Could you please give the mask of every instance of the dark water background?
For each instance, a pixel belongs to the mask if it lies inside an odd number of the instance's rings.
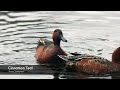
[[[67,43],[61,42],[61,46],[65,51],[70,52],[76,52],[90,54],[94,55],[101,56],[111,61],[111,57],[113,50],[120,46],[120,11],[39,11],[27,12],[7,11],[0,11],[0,65],[38,65],[34,57],[35,51],[36,45],[37,47],[37,42],[39,38],[45,38],[49,40],[51,40],[53,31],[57,28],[61,29],[63,32],[64,36],[68,41]],[[97,78],[99,77],[93,77],[81,75],[77,75],[72,73],[73,74],[68,74],[67,76],[61,75],[61,77],[68,78]],[[50,79],[48,78],[53,78],[53,74],[49,76],[43,75],[42,76],[37,78],[45,78]],[[106,75],[101,77],[101,76],[98,78],[105,78],[105,79],[114,77],[110,75]],[[113,76],[116,78],[119,78],[119,74]]]

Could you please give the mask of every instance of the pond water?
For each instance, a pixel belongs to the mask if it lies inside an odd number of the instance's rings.
[[[52,41],[52,34],[54,30],[58,28],[62,30],[64,36],[68,41],[67,43],[61,42],[61,46],[64,51],[69,52],[74,52],[90,54],[100,56],[105,58],[111,61],[111,57],[112,53],[116,48],[120,46],[120,11],[25,11],[20,12],[18,11],[0,11],[0,65],[38,65],[34,57],[38,39],[41,38],[45,38]],[[80,75],[79,78],[83,79],[87,77],[88,78],[100,78],[111,79],[112,77],[119,78],[119,74],[115,75],[117,76],[106,75],[101,77],[87,76]],[[75,74],[70,74],[65,76],[60,74],[59,78],[75,78],[79,76]],[[52,74],[47,77],[46,75],[42,75],[43,78],[49,79],[49,77],[53,78]],[[41,75],[40,77],[36,76],[41,79]]]

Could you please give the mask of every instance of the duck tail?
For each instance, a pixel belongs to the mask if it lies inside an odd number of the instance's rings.
[[[40,46],[45,45],[45,43],[43,39],[39,39],[37,42],[37,48]]]
[[[67,55],[57,55],[58,57],[66,61],[76,61],[81,59],[81,56],[79,55],[76,56],[70,55],[65,56]]]
[[[66,55],[57,55],[58,57],[66,61],[68,61],[68,59]]]

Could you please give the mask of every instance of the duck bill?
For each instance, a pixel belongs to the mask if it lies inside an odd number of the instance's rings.
[[[67,40],[62,36],[64,35],[61,35],[61,39],[63,42],[67,42]]]

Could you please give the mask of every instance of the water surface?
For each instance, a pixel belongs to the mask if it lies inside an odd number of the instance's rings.
[[[61,47],[67,52],[74,52],[90,54],[94,55],[101,56],[111,61],[111,57],[112,53],[120,44],[119,37],[120,39],[120,12],[118,11],[35,11],[29,12],[9,11],[0,11],[0,65],[38,65],[34,57],[35,51],[37,44],[38,39],[41,38],[45,38],[49,40],[52,40],[52,34],[54,30],[58,28],[62,30],[64,35],[64,36],[68,41],[67,43],[61,42]],[[111,78],[111,76],[108,76],[104,78],[109,78],[107,77]]]

